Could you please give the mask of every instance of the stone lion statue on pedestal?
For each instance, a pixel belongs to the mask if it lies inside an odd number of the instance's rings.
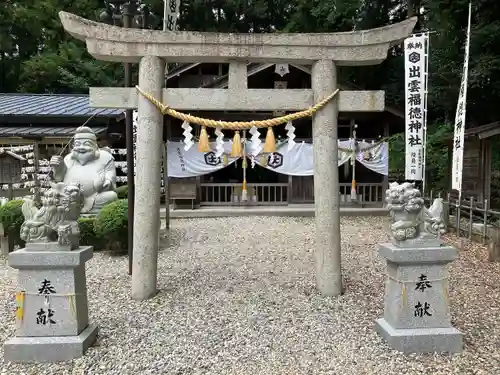
[[[22,209],[25,220],[21,227],[20,236],[26,243],[27,248],[32,248],[52,250],[71,250],[79,247],[79,237],[80,233],[77,221],[80,215],[84,200],[83,192],[79,186],[69,185],[62,183],[52,183],[50,189],[42,194],[41,201],[42,205],[39,209],[33,200],[29,199],[25,199]]]
[[[425,202],[421,195],[420,191],[416,188],[414,183],[407,182],[400,184],[395,182],[390,184],[386,194],[387,207],[390,213],[392,219],[391,230],[393,238],[396,242],[400,242],[408,240],[430,240],[435,239],[446,232],[446,228],[443,215],[444,209],[443,199],[439,198],[435,199],[431,207],[425,208]]]

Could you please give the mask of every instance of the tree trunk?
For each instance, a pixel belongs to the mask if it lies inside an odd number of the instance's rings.
[[[414,16],[415,15],[414,8],[414,0],[407,0],[407,7],[408,5],[407,13],[407,17],[410,18]]]

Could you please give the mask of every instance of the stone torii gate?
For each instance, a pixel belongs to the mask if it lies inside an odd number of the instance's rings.
[[[60,18],[66,31],[76,38],[85,41],[89,53],[99,60],[139,63],[139,87],[172,108],[187,111],[277,111],[294,111],[309,108],[337,90],[337,66],[362,66],[378,64],[385,60],[390,46],[399,43],[411,33],[416,22],[415,17],[396,24],[371,30],[337,33],[297,34],[274,33],[270,34],[233,34],[198,32],[169,32],[123,28],[95,22],[61,11]],[[159,229],[160,176],[163,116],[155,106],[133,88],[90,88],[91,105],[95,107],[138,109],[136,184],[135,188],[132,298],[139,300],[148,299],[156,294]],[[323,295],[334,296],[342,292],[338,166],[337,122],[338,112],[384,111],[384,91],[342,91],[313,116],[314,182],[316,233],[316,259],[317,287]],[[312,89],[265,89],[247,89],[247,62],[270,63],[297,63],[312,66]],[[198,63],[229,63],[229,89],[180,88],[163,89],[165,62]]]

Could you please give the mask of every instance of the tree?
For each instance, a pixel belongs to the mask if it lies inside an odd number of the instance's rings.
[[[433,117],[452,122],[454,119],[464,58],[464,47],[466,34],[468,11],[468,0],[441,1],[433,0],[427,0],[424,5],[426,10],[426,18],[425,23],[428,29],[435,31],[431,38],[430,67],[430,91],[429,103],[433,111]],[[498,106],[492,98],[498,97],[500,89],[496,83],[500,77],[500,40],[496,37],[500,32],[500,20],[496,15],[500,10],[500,4],[493,0],[481,0],[473,2],[472,8],[472,22],[470,48],[467,111],[468,123],[478,125],[498,120]]]
[[[113,85],[120,85],[123,76],[120,64],[105,63],[97,61],[87,54],[84,43],[76,40],[65,32],[59,20],[58,11],[63,10],[75,13],[91,19],[97,19],[98,10],[104,7],[104,0],[81,0],[77,2],[70,0],[26,0],[20,1],[6,0],[4,7],[0,9],[0,15],[2,20],[0,45],[2,72],[0,84],[0,91],[7,92],[15,91],[32,92],[86,92],[89,86],[106,84]]]

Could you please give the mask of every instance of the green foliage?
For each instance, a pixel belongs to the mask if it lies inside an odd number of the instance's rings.
[[[0,221],[4,228],[5,233],[10,233],[20,228],[24,220],[22,212],[22,206],[24,202],[23,200],[11,200],[0,206]]]
[[[431,115],[436,118],[444,119],[447,123],[453,121],[455,114],[464,58],[464,47],[466,34],[469,0],[442,1],[428,0],[423,2],[426,12],[425,27],[435,31],[431,36],[430,49],[429,106],[432,110]],[[496,37],[500,32],[500,20],[497,16],[500,12],[500,2],[491,0],[478,0],[472,2],[472,15],[467,102],[467,123],[473,125],[479,125],[498,120],[498,104],[492,99],[500,96],[500,88],[496,83],[500,80],[500,40]]]
[[[119,254],[125,254],[128,248],[128,201],[125,199],[121,199],[104,206],[96,218],[94,224],[94,229],[97,236],[106,240],[106,248],[114,251]]]
[[[118,187],[117,187],[115,191],[117,193],[118,197],[118,199],[127,199],[128,197],[128,185],[123,185]]]
[[[62,10],[74,13],[89,19],[96,20],[100,9],[104,8],[104,0],[83,0],[79,1],[61,0],[30,0],[16,1],[6,0],[0,8],[0,73],[0,92],[13,92],[17,91],[41,93],[87,93],[89,85],[100,86],[105,85],[118,86],[123,85],[123,68],[121,64],[97,61],[86,52],[85,43],[76,40],[65,32],[59,19],[58,12]]]
[[[444,191],[448,190],[448,183],[449,179],[448,174],[449,166],[448,149],[446,140],[451,139],[453,130],[450,125],[435,124],[431,124],[428,129],[426,152],[426,180],[429,188],[440,191]],[[389,156],[390,176],[391,180],[405,180],[405,133],[399,133],[391,137],[389,144]]]
[[[430,126],[427,134],[426,157],[426,179],[428,182],[428,187],[438,191],[447,191],[448,189],[450,178],[449,164],[448,147],[447,139],[451,140],[453,133],[452,126],[444,124],[435,124],[434,126]]]
[[[22,211],[23,200],[10,200],[0,207],[0,222],[2,223],[4,230],[4,234],[12,240],[14,245],[24,246],[24,241],[21,240],[19,236],[20,232],[20,228],[24,221],[24,217]]]
[[[404,180],[405,168],[405,158],[400,156],[405,154],[405,133],[399,133],[390,138],[389,144],[389,165],[390,169],[389,171],[391,180]]]
[[[257,33],[270,32],[283,29],[286,25],[290,14],[293,8],[293,1],[279,0],[254,0],[250,2],[238,0],[217,0],[209,2],[205,0],[181,1],[181,16],[179,22],[180,28],[184,30],[203,31],[236,32],[253,32]],[[163,0],[150,1],[154,6],[154,10],[159,14],[163,14]]]
[[[95,217],[82,217],[78,219],[78,223],[80,232],[80,245],[93,246],[94,250],[101,250],[105,247],[106,241],[101,237],[97,235],[94,229]]]
[[[497,172],[492,174],[491,191],[491,200],[490,205],[493,207],[500,207],[500,174]]]

